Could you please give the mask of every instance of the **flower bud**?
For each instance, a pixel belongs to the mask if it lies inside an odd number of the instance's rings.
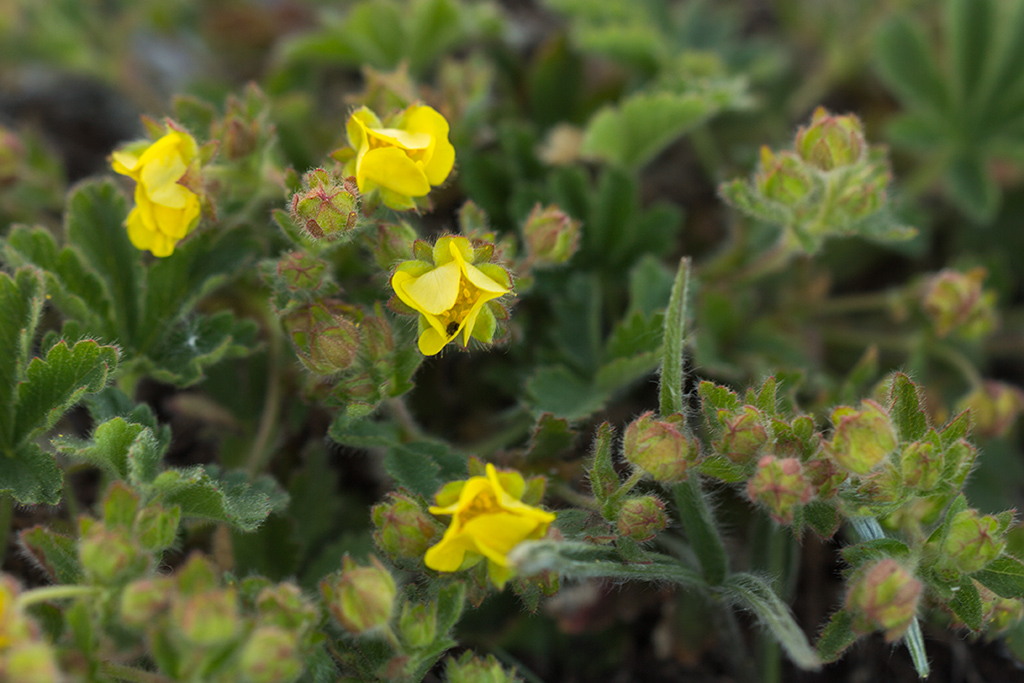
[[[310,236],[316,239],[332,238],[346,234],[355,228],[358,220],[359,193],[353,181],[347,178],[339,183],[326,169],[318,168],[303,175],[303,189],[292,196],[291,207],[291,216]]]
[[[394,558],[421,560],[427,549],[434,544],[441,531],[441,527],[433,517],[425,512],[417,502],[404,494],[391,493],[385,501],[374,506],[372,510],[372,517],[376,528],[373,534],[373,538],[378,548]]]
[[[355,360],[359,347],[360,336],[357,325],[344,314],[344,307],[330,302],[318,302],[295,310],[284,318],[283,323],[291,337],[300,359],[306,367],[317,374],[331,375],[349,368]]]
[[[437,631],[437,601],[432,601],[425,603],[414,603],[410,601],[404,601],[399,618],[399,631],[406,645],[411,648],[420,648],[428,646],[435,642]]]
[[[761,161],[760,168],[755,176],[756,186],[763,197],[788,205],[794,205],[800,202],[812,189],[812,179],[800,159],[791,153],[783,152],[776,155],[765,145],[761,150]]]
[[[173,545],[176,538],[180,519],[180,509],[177,505],[168,510],[157,505],[149,505],[141,509],[136,519],[135,526],[136,538],[140,546],[145,550],[151,552],[159,552],[165,550]]]
[[[862,500],[878,505],[884,506],[897,501],[904,497],[903,483],[901,473],[892,463],[887,462],[873,470],[862,478],[857,489],[858,493]]]
[[[976,510],[969,509],[958,512],[953,519],[947,536],[942,545],[942,552],[948,563],[960,572],[970,574],[983,568],[1001,554],[1005,546],[1000,534],[998,520],[992,515],[980,516]]]
[[[236,590],[230,588],[212,590],[187,596],[178,596],[171,609],[172,622],[188,642],[199,647],[211,647],[224,644],[237,636],[240,626],[238,599]]]
[[[295,634],[277,626],[260,626],[252,632],[242,650],[240,662],[241,673],[247,683],[290,683],[299,677],[304,669]]]
[[[959,330],[965,337],[980,337],[993,329],[996,323],[994,293],[983,291],[982,285],[988,273],[984,268],[975,268],[965,273],[949,269],[941,271],[930,279],[925,288],[922,303],[924,311],[930,319],[939,337],[944,337],[954,330]]]
[[[628,498],[623,502],[617,522],[617,528],[620,534],[638,542],[648,541],[667,526],[667,520],[664,503],[654,496],[646,495],[641,497]]]
[[[259,593],[256,602],[259,613],[259,624],[270,626],[277,626],[297,635],[301,635],[313,627],[318,618],[318,610],[303,594],[299,587],[290,583],[282,583],[266,587]]]
[[[1004,598],[996,594],[978,582],[972,580],[979,593],[982,604],[982,620],[990,635],[998,634],[1017,624],[1024,615],[1024,606],[1020,599]]]
[[[900,462],[903,480],[906,485],[920,492],[929,492],[937,486],[943,469],[943,461],[942,454],[937,452],[933,444],[928,442],[914,442],[905,447],[900,457]]]
[[[819,456],[803,464],[804,474],[813,485],[817,498],[824,499],[832,497],[838,491],[839,487],[849,476],[847,472],[841,469],[833,459],[826,457]]]
[[[814,113],[809,127],[800,127],[796,137],[795,145],[798,155],[805,161],[824,171],[830,171],[842,166],[847,166],[861,160],[866,152],[866,143],[862,124],[855,115],[834,116],[820,106]]]
[[[304,251],[293,251],[284,255],[278,263],[277,270],[278,277],[288,290],[292,292],[304,291],[313,292],[320,288],[323,282],[323,274],[326,267],[325,263]]]
[[[121,618],[124,623],[135,628],[143,628],[152,624],[153,620],[166,611],[173,595],[173,583],[169,578],[160,577],[152,579],[145,579],[133,582],[127,586],[121,594],[120,607]]]
[[[349,631],[357,635],[387,627],[390,620],[396,593],[396,585],[390,573],[376,558],[371,556],[371,566],[359,566],[350,557],[345,556],[340,576],[326,579],[320,584],[324,599],[333,616]]]
[[[757,464],[757,471],[748,482],[747,493],[752,502],[760,502],[767,506],[773,519],[782,524],[790,523],[798,506],[806,504],[813,497],[813,487],[808,479],[804,475],[800,461],[795,458],[780,459],[766,455]]]
[[[1014,386],[995,381],[985,381],[982,386],[978,387],[959,402],[958,409],[963,410],[970,410],[973,425],[977,431],[988,437],[997,437],[1004,436],[1024,411],[1024,391]]]
[[[79,543],[79,558],[86,573],[95,582],[108,585],[121,583],[141,575],[146,569],[149,559],[147,555],[129,536],[129,532],[123,529],[109,530],[102,523],[94,522],[85,529]]]
[[[677,483],[685,480],[687,476],[687,468],[699,457],[699,441],[683,433],[682,416],[674,416],[664,419],[655,419],[652,412],[646,412],[627,426],[624,437],[624,452],[626,460],[653,477],[657,481],[665,483]]]
[[[389,359],[395,348],[391,325],[379,309],[376,315],[368,315],[360,322],[362,347],[370,361],[374,362]]]
[[[752,406],[746,405],[736,412],[723,409],[718,410],[718,419],[724,430],[721,436],[713,445],[716,450],[734,462],[742,464],[748,462],[754,458],[767,441],[767,432],[762,422],[763,417],[760,411]]]
[[[864,400],[860,410],[846,406],[839,407],[833,411],[832,420],[835,427],[832,439],[826,446],[840,466],[853,473],[860,475],[866,474],[884,460],[898,446],[895,430],[888,415],[881,406],[870,400]]]
[[[505,671],[493,655],[488,655],[485,659],[475,656],[470,652],[466,652],[458,660],[449,659],[445,668],[446,683],[522,683],[522,679],[514,674]]]
[[[368,235],[364,238],[371,250],[378,265],[384,270],[390,271],[398,262],[412,258],[413,250],[413,245],[417,238],[417,234],[414,228],[405,221],[394,223],[381,223],[377,225],[375,236]]]
[[[221,139],[222,143],[221,148],[228,160],[234,161],[246,156],[256,149],[257,143],[259,138],[260,126],[257,120],[246,121],[237,114],[232,113],[225,117]]]
[[[62,679],[53,651],[48,643],[37,641],[25,641],[4,650],[0,650],[0,680],[21,683],[53,683]]]
[[[879,162],[864,166],[859,172],[848,178],[846,183],[841,186],[835,200],[837,208],[851,220],[857,220],[877,211],[885,204],[887,198],[886,190],[892,178],[890,169],[886,163]]]
[[[574,255],[578,247],[580,234],[580,221],[572,218],[555,205],[543,207],[538,203],[533,208],[522,229],[528,253],[532,264],[538,267],[548,267],[565,263]]]
[[[886,641],[891,642],[903,636],[915,617],[917,604],[922,592],[922,584],[905,568],[894,559],[886,558],[862,569],[854,580],[846,599],[846,607],[854,616],[854,628],[862,632],[883,629]]]

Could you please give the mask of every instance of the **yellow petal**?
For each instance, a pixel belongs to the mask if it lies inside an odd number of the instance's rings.
[[[408,150],[420,150],[428,148],[432,142],[431,135],[424,133],[417,133],[395,128],[367,128],[366,132],[369,137],[375,139],[379,144],[395,146]]]
[[[485,556],[489,560],[503,566],[508,566],[507,555],[516,545],[528,538],[537,529],[539,522],[530,518],[506,512],[491,514],[483,514],[469,520],[462,529],[460,536],[467,536],[473,539],[476,551]]]
[[[430,190],[430,185],[421,167],[408,157],[404,151],[396,147],[382,147],[366,151],[357,162],[357,184],[362,192],[371,182],[384,187],[398,194],[410,197],[426,196]]]
[[[438,354],[446,345],[451,340],[431,327],[424,330],[421,334],[418,340],[418,348],[424,356],[432,356]]]
[[[155,203],[171,208],[182,209],[186,204],[188,195],[192,193],[186,188],[177,183],[186,172],[187,168],[179,156],[175,155],[156,159],[143,166],[141,174],[141,183],[145,186],[150,199]]]
[[[346,130],[350,146],[357,150],[367,145],[365,131],[367,127],[380,127],[381,123],[378,117],[371,110],[364,106],[354,111],[346,123]]]
[[[112,154],[112,167],[115,172],[132,177],[137,180],[138,156],[127,151],[114,151]]]
[[[445,534],[442,540],[427,550],[424,557],[426,566],[437,571],[452,572],[457,571],[462,567],[466,553],[474,548],[474,540],[464,534],[452,533],[450,528]]]
[[[422,105],[410,108],[403,118],[403,127],[410,131],[429,134],[433,141],[433,147],[430,151],[429,159],[425,159],[424,170],[431,185],[439,185],[443,183],[450,173],[454,165],[455,151],[448,139],[449,131],[449,124],[442,115],[429,106]]]
[[[449,263],[429,271],[418,277],[400,284],[400,288],[412,303],[410,303],[415,309],[434,315],[439,315],[451,309],[456,302],[460,281],[460,272],[457,263]],[[400,295],[400,299],[406,300]]]
[[[490,299],[508,293],[508,289],[485,274],[472,264],[466,264],[464,271],[468,280],[479,289],[497,295],[489,298]]]

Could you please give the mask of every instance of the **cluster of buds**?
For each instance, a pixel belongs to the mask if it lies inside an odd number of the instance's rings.
[[[269,103],[266,96],[254,83],[249,83],[242,98],[231,95],[227,96],[224,118],[212,124],[212,138],[220,140],[221,153],[230,161],[235,161],[251,154],[273,136],[274,128],[269,116]]]
[[[1024,411],[1024,391],[1017,387],[996,381],[986,381],[971,392],[961,400],[958,406],[960,410],[970,410],[971,418],[974,428],[983,435],[989,437],[1004,437]]]
[[[768,441],[768,434],[764,424],[763,412],[751,405],[745,405],[736,410],[722,409],[717,410],[717,418],[721,428],[720,436],[712,443],[715,450],[737,464],[745,464],[754,460]]]
[[[376,557],[371,557],[370,565],[360,565],[346,555],[340,574],[324,579],[320,585],[321,593],[330,613],[347,631],[356,635],[382,631],[390,626],[397,590],[393,576]]]
[[[359,192],[352,178],[339,178],[321,167],[304,174],[302,181],[302,188],[292,196],[290,207],[292,220],[304,230],[310,237],[316,240],[328,239],[334,240],[350,236],[357,226],[359,214]]]
[[[983,284],[988,272],[983,268],[975,268],[966,272],[947,269],[940,272],[930,278],[924,288],[921,305],[939,337],[944,337],[954,331],[966,338],[979,338],[991,332],[997,324],[995,309],[995,292],[983,290]]]
[[[522,683],[522,679],[513,672],[506,671],[492,654],[484,658],[480,658],[467,651],[459,659],[449,659],[445,671],[447,683]]]
[[[697,462],[700,456],[700,442],[686,432],[683,415],[674,415],[657,419],[652,412],[647,412],[629,424],[625,431],[623,446],[624,454],[627,461],[661,483],[671,484],[684,481],[688,475],[687,469]]]
[[[922,583],[905,567],[893,558],[886,558],[862,567],[852,581],[846,600],[846,607],[854,617],[854,629],[864,633],[882,629],[887,641],[892,642],[903,636],[913,621],[923,589]]]
[[[528,264],[533,267],[544,268],[565,264],[575,254],[579,246],[580,230],[580,221],[572,218],[555,205],[544,207],[538,203],[534,207],[522,227],[523,236],[528,256]]]
[[[867,146],[862,123],[855,115],[831,115],[824,108],[820,107],[814,111],[809,127],[800,126],[796,135],[794,147],[797,154],[802,160],[821,171],[827,172],[853,165],[864,160],[867,150]]]

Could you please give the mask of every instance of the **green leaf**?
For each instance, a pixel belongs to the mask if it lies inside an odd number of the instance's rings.
[[[619,477],[614,467],[612,458],[614,435],[614,430],[610,424],[606,422],[600,425],[594,439],[593,456],[588,472],[592,491],[598,501],[603,503],[619,489],[621,484]]]
[[[437,596],[437,633],[446,635],[458,622],[465,607],[466,588],[464,583],[458,582],[439,589]]]
[[[843,608],[833,614],[819,637],[816,647],[818,654],[824,663],[828,663],[838,660],[842,653],[856,641],[858,635],[853,629],[854,620],[851,614]]]
[[[613,329],[607,341],[605,351],[605,357],[610,359],[629,358],[645,352],[652,353],[660,351],[662,342],[664,327],[664,316],[660,314],[645,314],[639,311],[620,320]]]
[[[712,454],[699,461],[696,467],[703,474],[716,479],[729,483],[736,483],[747,480],[749,476],[746,468],[718,454]]]
[[[933,54],[921,29],[904,17],[896,17],[881,26],[875,34],[875,46],[876,64],[881,76],[904,102],[941,114],[948,113],[950,104],[950,96],[945,84],[945,79],[938,69]]]
[[[887,137],[894,145],[908,148],[927,153],[946,145],[946,123],[935,114],[929,111],[918,110],[894,115],[887,123],[885,128]]]
[[[841,519],[839,512],[835,505],[819,500],[813,500],[803,508],[804,521],[823,539],[830,539],[838,529]]]
[[[82,568],[78,559],[77,545],[75,539],[58,534],[42,526],[35,526],[21,532],[20,537],[22,545],[36,562],[43,568],[53,581],[59,584],[79,584],[83,578]]]
[[[749,610],[758,617],[759,622],[782,647],[793,662],[800,668],[806,670],[815,670],[820,668],[822,662],[807,640],[802,630],[796,622],[789,608],[761,578],[747,573],[737,573],[729,576],[722,587],[723,593],[732,603]]]
[[[973,632],[979,632],[982,625],[982,604],[979,593],[972,580],[964,577],[952,599],[948,604],[956,616]]]
[[[654,351],[649,352],[639,352],[634,356],[616,358],[600,367],[595,378],[595,386],[600,393],[611,393],[624,388],[636,381],[645,377],[656,370],[661,360],[661,355]]]
[[[525,455],[526,462],[544,462],[555,458],[573,447],[578,435],[566,419],[556,417],[549,413],[543,413],[538,419],[529,443],[528,449]]]
[[[257,346],[256,335],[259,327],[252,320],[239,320],[228,310],[210,315],[199,316],[183,321],[165,336],[149,354],[149,359],[153,366],[151,373],[155,379],[182,387],[189,386],[198,382],[204,378],[204,369],[224,359],[244,356],[253,352]]]
[[[962,110],[969,110],[978,104],[976,94],[985,72],[988,54],[995,41],[995,12],[990,0],[947,0],[946,7],[945,25],[949,43],[948,48],[952,57],[953,82],[957,88]]]
[[[1024,563],[1010,556],[1003,555],[990,563],[982,570],[972,575],[972,577],[998,595],[1005,598],[1018,599],[1024,598]]]
[[[328,433],[331,439],[338,443],[357,448],[391,447],[399,444],[401,440],[400,428],[392,421],[377,421],[367,418],[355,418],[341,413],[336,416],[331,425]]]
[[[607,393],[597,390],[590,382],[584,381],[563,365],[539,367],[527,381],[525,389],[530,406],[537,413],[548,413],[570,420],[581,419],[601,409],[608,397]]]
[[[905,373],[895,373],[892,377],[891,394],[893,402],[891,414],[902,441],[911,442],[922,438],[928,429],[927,417],[921,405],[916,386]]]
[[[898,540],[889,538],[880,538],[866,541],[843,548],[841,552],[845,561],[853,567],[857,567],[867,562],[887,558],[904,558],[910,555],[910,550],[906,544]]]
[[[23,375],[41,310],[44,293],[42,275],[34,269],[22,268],[17,271],[13,280],[6,273],[0,272],[0,350],[0,407],[0,457],[17,443],[15,439],[16,421],[15,415],[17,386]]]
[[[657,258],[651,254],[644,254],[629,271],[629,305],[626,316],[634,316],[638,313],[642,313],[646,318],[667,307],[674,280],[674,274]]]
[[[951,162],[946,175],[946,181],[951,200],[960,209],[974,222],[982,224],[990,223],[995,217],[1001,201],[1001,191],[987,168],[985,160],[980,154],[966,153],[958,156]]]
[[[180,505],[182,517],[228,523],[243,531],[255,531],[271,513],[287,506],[287,496],[270,477],[262,477],[250,483],[245,472],[233,472],[220,476],[219,468],[212,466],[164,471],[153,481],[152,487],[159,496],[159,502],[166,507]]]
[[[50,349],[45,360],[34,358],[26,369],[24,381],[18,385],[17,405],[13,443],[17,444],[40,433],[53,426],[60,417],[87,393],[94,393],[105,387],[109,374],[117,367],[118,349],[112,346],[101,346],[93,340],[79,341],[71,349],[63,340]]]
[[[142,254],[130,242],[124,225],[128,212],[127,202],[115,185],[108,180],[83,182],[74,189],[69,199],[66,217],[66,232],[69,245],[81,252],[86,262],[102,281],[118,335],[118,339],[124,346],[137,347],[137,335],[140,316],[140,300],[145,288],[145,274],[142,267]]]
[[[728,574],[728,560],[723,541],[713,518],[698,475],[693,474],[684,482],[673,487],[674,498],[680,519],[692,547],[700,562],[703,575],[710,585],[717,586],[725,580]]]
[[[947,449],[961,439],[966,438],[970,430],[971,423],[970,410],[965,410],[953,418],[939,433],[942,449]]]
[[[30,441],[23,444],[13,452],[13,456],[0,456],[0,494],[8,493],[21,504],[30,505],[40,504],[55,505],[62,499],[63,475],[53,456],[42,451],[36,443]]]
[[[465,31],[461,7],[452,0],[420,0],[412,5],[411,12],[406,15],[409,32],[408,41],[403,45],[404,52],[414,72],[421,73],[443,54],[464,39]]]
[[[384,458],[384,466],[389,475],[400,485],[415,493],[428,498],[432,497],[441,487],[442,483],[440,476],[441,467],[422,446],[422,444],[410,443],[389,448]]]
[[[659,408],[662,416],[684,412],[684,358],[685,350],[691,263],[688,257],[680,260],[665,317],[664,342],[659,388]]]

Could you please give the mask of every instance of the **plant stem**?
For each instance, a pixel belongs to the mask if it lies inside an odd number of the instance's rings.
[[[102,662],[101,667],[103,673],[118,680],[130,683],[171,683],[169,679],[160,674],[109,662]]]
[[[699,559],[703,575],[710,585],[719,585],[724,581],[729,571],[728,560],[723,541],[715,524],[701,486],[699,476],[695,472],[684,482],[672,487],[678,514],[695,553]]]
[[[267,364],[267,389],[256,435],[248,457],[247,468],[250,477],[255,477],[263,472],[271,455],[270,441],[280,413],[281,395],[281,375],[282,335],[277,320],[268,312],[264,314],[264,326],[267,331],[268,339]]]
[[[584,495],[576,491],[566,483],[557,480],[552,482],[551,487],[552,494],[575,506],[580,507],[596,512],[600,512],[601,508],[600,504],[595,498]]]
[[[955,348],[947,344],[941,343],[937,343],[932,346],[931,351],[934,356],[944,361],[959,372],[970,385],[972,389],[977,389],[983,385],[983,379],[975,366],[965,355]]]
[[[101,590],[99,587],[75,585],[53,585],[29,590],[20,594],[17,599],[18,604],[23,608],[38,603],[82,597],[98,594]]]
[[[411,440],[415,440],[422,437],[422,431],[404,401],[401,397],[387,399],[386,404],[389,413],[401,429],[403,439]]]
[[[13,521],[13,498],[9,495],[0,495],[0,567],[2,567],[6,554]]]

